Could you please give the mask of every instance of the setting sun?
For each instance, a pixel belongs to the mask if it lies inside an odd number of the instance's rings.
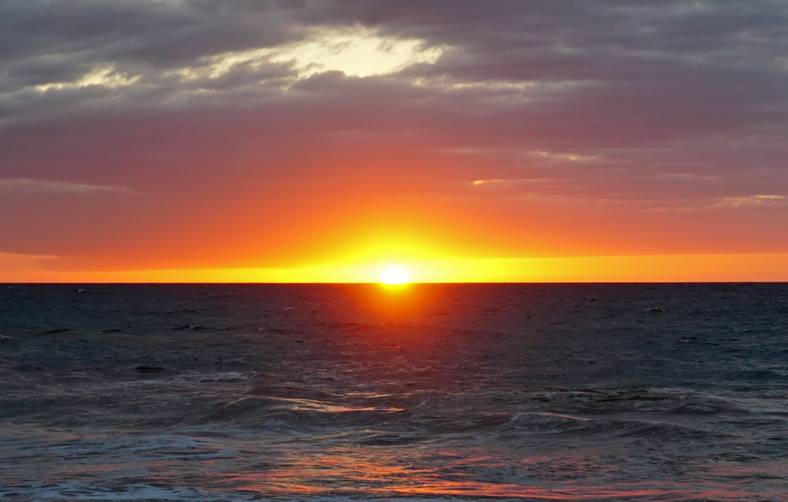
[[[380,275],[380,283],[386,285],[403,285],[410,282],[410,276],[409,272],[405,267],[397,265],[391,265],[393,266],[388,266],[383,269]]]

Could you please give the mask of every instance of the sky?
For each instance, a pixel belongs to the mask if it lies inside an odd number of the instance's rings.
[[[389,264],[404,266],[415,281],[707,281],[788,280],[788,1],[418,1],[6,0],[0,3],[0,282],[371,281]]]

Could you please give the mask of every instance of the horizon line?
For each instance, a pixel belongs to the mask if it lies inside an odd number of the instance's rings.
[[[604,285],[616,285],[629,284],[633,285],[680,284],[788,284],[788,280],[781,280],[713,280],[705,281],[701,280],[683,281],[678,280],[652,281],[450,281],[428,282],[411,282],[397,286],[460,285],[591,285],[595,284]],[[300,281],[289,282],[283,281],[187,281],[184,282],[172,281],[96,282],[52,281],[28,282],[6,282],[0,281],[0,286],[37,285],[285,285],[289,286],[298,285],[356,285],[387,286],[382,283],[374,281],[351,282],[347,281],[328,281],[324,282]]]

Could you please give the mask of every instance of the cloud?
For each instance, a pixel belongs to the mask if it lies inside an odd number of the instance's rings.
[[[542,159],[550,161],[583,163],[598,160],[599,160],[599,157],[591,155],[581,155],[573,153],[557,153],[537,150],[530,153],[535,159]]]
[[[99,66],[92,69],[87,73],[77,79],[72,81],[52,82],[36,85],[35,90],[42,92],[46,92],[54,90],[78,89],[95,86],[113,89],[131,85],[138,81],[140,77],[137,75],[131,75],[115,71],[114,67],[110,66]]]
[[[204,58],[198,65],[178,68],[173,72],[185,81],[220,78],[239,68],[244,68],[259,72],[268,66],[280,65],[292,69],[289,76],[291,82],[326,72],[337,72],[354,77],[365,77],[395,73],[413,64],[434,63],[441,54],[441,47],[423,47],[424,41],[413,39],[385,38],[378,35],[373,31],[356,27],[340,29],[314,29],[305,39],[274,47],[223,53]]]
[[[348,76],[363,77],[395,73],[413,64],[433,64],[440,56],[443,50],[439,47],[425,47],[425,40],[382,37],[375,32],[367,29],[352,28],[337,30],[319,30],[304,40],[275,49],[271,53],[271,61],[276,62],[291,62],[301,78],[328,71],[339,71]]]
[[[713,206],[718,207],[739,208],[743,207],[762,206],[770,204],[781,204],[788,200],[788,197],[783,195],[767,194],[755,194],[757,195],[723,197]]]
[[[70,182],[66,181],[40,180],[24,178],[0,178],[0,193],[17,195],[34,194],[62,194],[85,195],[119,193],[128,192],[124,188],[112,186]]]

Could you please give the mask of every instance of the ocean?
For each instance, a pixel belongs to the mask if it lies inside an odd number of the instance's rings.
[[[718,500],[743,501],[788,500],[788,284],[559,284],[413,285],[395,289],[372,285],[26,285],[0,285],[0,499],[5,500],[422,500]]]

